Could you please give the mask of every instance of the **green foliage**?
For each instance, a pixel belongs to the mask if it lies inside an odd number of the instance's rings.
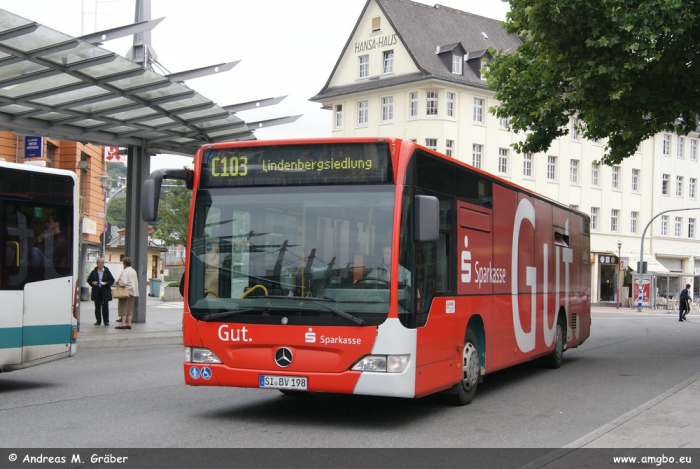
[[[159,204],[158,212],[159,216],[154,231],[153,237],[164,240],[167,245],[175,245],[180,244],[186,247],[189,224],[190,202],[191,202],[192,192],[185,187],[183,181],[177,181],[177,187],[163,187]],[[167,184],[172,185],[169,179]]]
[[[113,199],[109,203],[108,210],[106,214],[107,221],[110,225],[114,225],[120,228],[125,228],[126,224],[126,197],[118,197]]]
[[[122,163],[107,163],[107,175],[115,181],[116,181],[119,176],[126,177],[126,166]],[[114,181],[113,184],[117,184]]]
[[[178,287],[180,286],[180,282],[178,281],[176,282],[171,282],[167,284],[167,287]]]
[[[579,129],[583,136],[592,140],[608,138],[606,153],[601,162],[608,165],[617,164],[634,153],[642,141],[662,131],[667,131],[685,135],[697,127],[696,115],[700,107],[700,68],[697,58],[700,47],[700,0],[507,0],[512,5],[505,24],[508,32],[518,34],[525,42],[515,51],[491,51],[495,59],[489,64],[488,83],[501,105],[490,110],[500,117],[508,118],[514,132],[528,131],[524,141],[515,145],[518,152],[546,152],[554,139],[567,134],[570,116],[577,116],[582,123]]]

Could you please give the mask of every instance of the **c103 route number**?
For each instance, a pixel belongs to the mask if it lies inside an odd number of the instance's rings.
[[[247,176],[248,172],[248,160],[246,156],[235,157],[235,156],[221,158],[217,157],[213,158],[211,164],[211,173],[213,177]],[[217,171],[217,163],[219,163],[223,171]]]

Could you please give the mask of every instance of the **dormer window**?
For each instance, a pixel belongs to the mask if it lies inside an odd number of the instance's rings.
[[[458,55],[453,55],[452,58],[452,73],[455,74],[461,75],[462,73],[462,56]]]
[[[464,57],[466,53],[464,48],[460,42],[439,46],[436,47],[436,53],[448,71],[449,70],[452,74],[463,75],[463,65]]]
[[[486,75],[490,70],[488,59],[484,57],[481,62],[480,77],[481,80],[486,81],[487,78]]]

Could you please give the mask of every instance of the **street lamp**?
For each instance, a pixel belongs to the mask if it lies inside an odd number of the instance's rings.
[[[105,209],[103,224],[102,249],[101,253],[101,257],[104,258],[105,256],[106,229],[105,225],[107,223],[106,219],[107,203],[108,196],[110,192],[113,179],[106,174],[102,174],[102,175],[94,177],[100,180],[100,187],[102,188],[104,199],[104,211]]]
[[[621,240],[617,240],[618,252],[617,268],[618,267],[616,278],[617,279],[616,284],[617,292],[616,309],[619,309],[620,299],[620,280],[619,278],[621,269],[620,268],[620,264],[621,246],[622,244]]]

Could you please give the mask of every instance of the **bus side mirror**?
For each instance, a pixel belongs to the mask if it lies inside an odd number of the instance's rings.
[[[415,210],[415,242],[433,242],[438,240],[439,236],[439,229],[440,225],[439,218],[440,213],[439,208],[439,202],[438,197],[422,195],[416,195],[414,200]]]
[[[142,186],[141,209],[142,219],[147,222],[154,222],[157,218],[158,206],[162,182],[163,178],[183,180],[186,182],[186,187],[191,190],[193,187],[194,171],[185,169],[161,169],[153,172],[147,177]]]

